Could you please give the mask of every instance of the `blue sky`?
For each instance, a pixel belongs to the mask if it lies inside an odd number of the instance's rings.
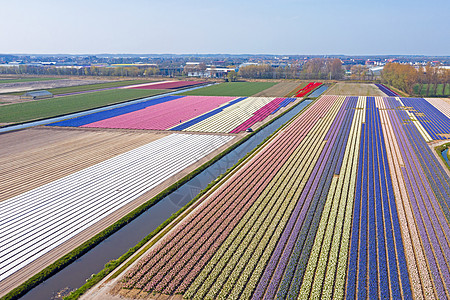
[[[35,1],[29,0],[1,0],[0,35],[0,53],[71,53],[75,54],[92,53],[192,53],[196,54],[213,53],[242,54],[336,54],[359,55],[384,54],[450,55],[450,0],[379,0],[375,1],[353,0],[281,0],[277,1],[235,0],[219,1],[209,0],[169,0],[157,1],[149,0],[111,1],[90,0],[68,1],[46,0]]]

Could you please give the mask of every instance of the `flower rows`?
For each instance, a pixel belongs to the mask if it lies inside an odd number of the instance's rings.
[[[362,298],[446,298],[450,285],[450,178],[432,153],[420,128],[410,120],[411,109],[404,109],[410,99],[324,96],[281,132],[251,160],[199,206],[158,244],[124,277],[120,287],[167,294],[184,294],[184,298],[203,299],[229,298],[234,299],[278,299],[293,298],[301,299]],[[417,104],[417,115],[423,110],[429,120],[437,120],[433,109]],[[437,123],[436,128],[445,128]]]
[[[167,293],[184,292],[203,267],[242,217],[252,205],[271,180],[298,146],[305,135],[331,103],[330,101],[323,101],[312,106],[310,111],[308,111],[298,119],[297,126],[293,128],[288,128],[231,179],[202,204],[199,208],[178,226],[157,245],[131,270],[127,273],[121,284],[123,288],[139,288],[148,291],[155,291]],[[263,172],[254,172],[254,170],[266,170]]]
[[[295,97],[302,97],[306,95],[314,90],[319,87],[319,86],[323,84],[320,82],[310,82],[304,87],[298,91],[297,92],[295,95]]]

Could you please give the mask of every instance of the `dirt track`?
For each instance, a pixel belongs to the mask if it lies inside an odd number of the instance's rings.
[[[165,136],[173,132],[157,132],[122,130],[109,130],[105,131],[84,129],[68,129],[39,127],[31,129],[15,132],[0,135],[0,144],[6,146],[0,148],[0,163],[2,167],[0,174],[1,201],[80,170]],[[87,240],[114,223],[121,218],[212,158],[219,153],[239,140],[238,138],[231,141],[162,183],[130,203],[111,214],[79,234],[31,263],[17,272],[0,282],[0,297]]]
[[[373,84],[355,83],[348,83],[338,82],[324,94],[331,95],[354,96],[379,96],[386,97],[386,95]]]
[[[273,86],[254,95],[251,97],[284,97],[297,87],[303,83],[299,81],[293,81],[291,82],[281,82]]]

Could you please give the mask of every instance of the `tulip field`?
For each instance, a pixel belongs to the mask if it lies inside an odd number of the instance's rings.
[[[450,297],[450,177],[428,143],[450,138],[450,104],[438,99],[325,95],[319,98],[275,135],[212,193],[199,199],[198,206],[122,274],[112,291],[129,298],[150,298],[157,294],[169,295],[180,294],[189,299],[380,299],[442,299]],[[296,98],[226,98],[217,112],[176,130],[241,132]]]
[[[323,84],[320,82],[310,82],[304,87],[298,91],[296,92],[295,97],[303,97],[317,88]]]
[[[293,102],[299,101],[295,98],[255,97],[200,96],[165,96],[159,98],[118,108],[108,110],[54,123],[48,126],[96,128],[139,129],[208,132],[237,133],[244,131],[258,122],[264,121],[267,117]]]

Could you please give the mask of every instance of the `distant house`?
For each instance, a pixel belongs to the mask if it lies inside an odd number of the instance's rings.
[[[27,92],[20,97],[22,99],[30,99],[35,100],[48,98],[52,98],[53,96],[53,94],[51,92],[44,90],[40,91],[33,91]]]

